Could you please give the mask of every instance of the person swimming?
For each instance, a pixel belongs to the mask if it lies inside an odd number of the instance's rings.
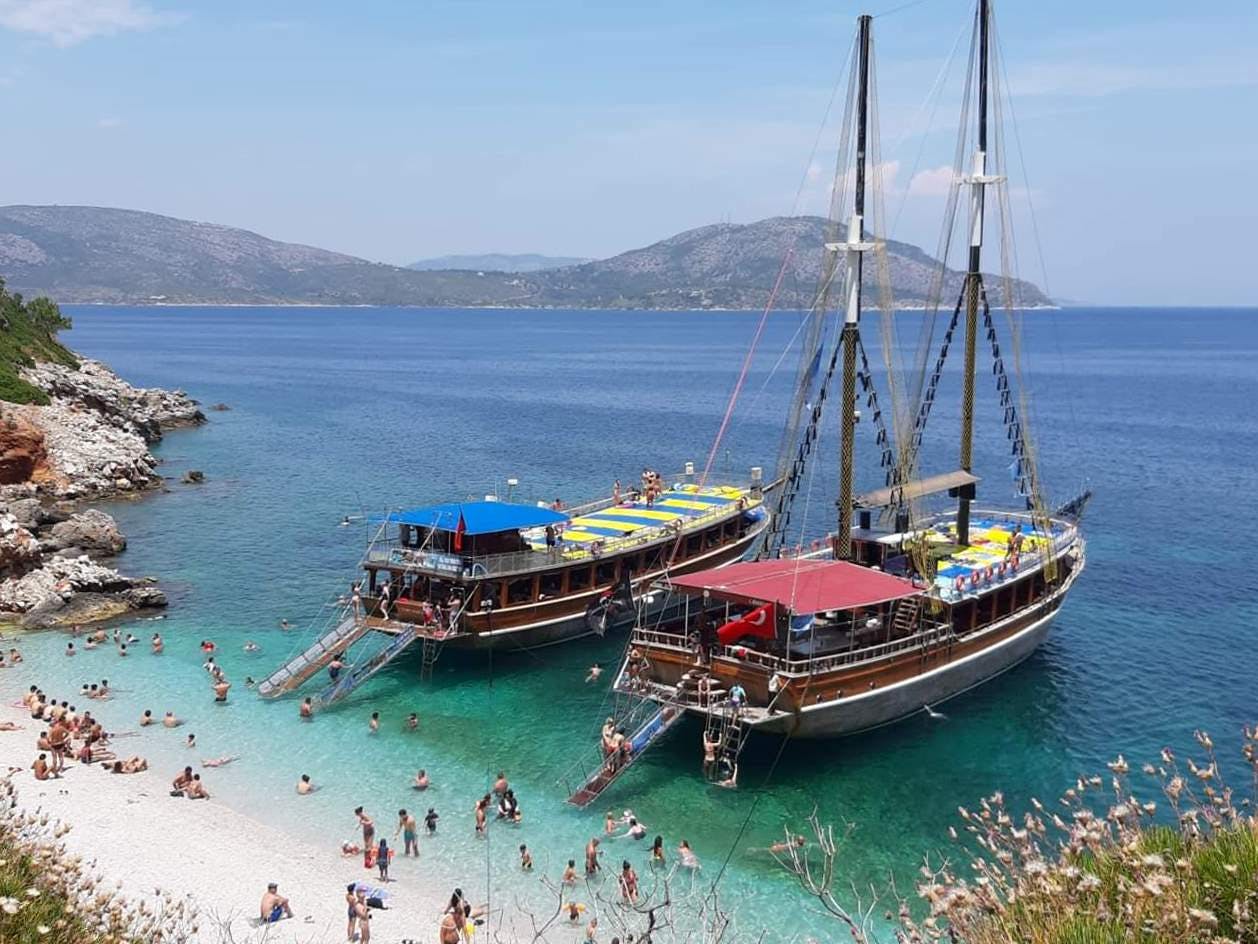
[[[309,795],[315,788],[308,774],[302,774],[296,788],[296,792],[300,795]]]
[[[413,782],[413,788],[419,790],[426,790],[430,784],[430,780],[425,769],[420,769],[416,775]]]

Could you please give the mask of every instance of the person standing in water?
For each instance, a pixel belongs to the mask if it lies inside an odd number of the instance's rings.
[[[373,711],[371,717],[369,724],[369,729],[372,734],[378,734],[380,724],[379,711]]]
[[[389,866],[390,850],[386,839],[382,837],[380,840],[377,848],[376,861],[380,879],[386,883],[390,880],[388,874]]]
[[[398,811],[399,820],[395,835],[395,841],[399,833],[402,835],[404,844],[404,856],[411,855],[418,857],[419,853],[418,847],[417,828],[416,818],[403,808]]]
[[[372,848],[374,839],[374,822],[369,815],[365,813],[363,807],[359,806],[354,811],[362,831],[364,851]]]

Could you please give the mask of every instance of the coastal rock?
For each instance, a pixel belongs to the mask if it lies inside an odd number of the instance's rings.
[[[0,484],[8,485],[28,482],[37,479],[46,473],[48,460],[43,431],[21,410],[9,408],[0,422]]]
[[[61,498],[85,498],[146,489],[161,483],[155,470],[158,461],[148,452],[148,443],[138,430],[124,428],[101,413],[71,401],[56,399],[49,405],[21,407],[33,424],[42,430],[47,457],[43,474],[38,483],[43,491]]]
[[[93,552],[103,555],[115,555],[126,549],[126,541],[112,517],[96,509],[89,509],[72,515],[69,519],[53,525],[49,533],[49,541],[55,550],[76,546],[86,552]]]
[[[40,363],[23,371],[23,379],[41,388],[55,398],[80,404],[100,414],[124,430],[138,432],[149,444],[161,440],[163,431],[175,428],[199,425],[207,421],[196,402],[181,390],[169,391],[158,388],[137,388],[124,381],[105,365],[98,361],[83,359],[77,368],[51,363]]]
[[[21,525],[16,517],[9,513],[2,513],[0,517],[0,575],[5,576],[25,573],[40,560],[40,549],[39,542],[31,531]]]
[[[222,412],[230,411],[231,407],[225,403],[220,402],[213,404],[210,408],[211,411]]]
[[[193,469],[185,471],[182,476],[180,481],[184,484],[199,484],[205,482],[205,477],[202,471]]]
[[[129,591],[153,589],[149,580],[126,577],[114,570],[95,563],[84,555],[76,558],[56,557],[45,559],[39,567],[19,577],[0,582],[0,610],[23,614],[22,625],[30,627],[59,625],[68,621],[84,622],[105,617],[99,615],[87,616],[84,611],[100,610],[99,602],[88,598],[82,603],[74,603],[79,595],[107,595],[123,608],[118,612],[124,612],[137,606],[128,595]],[[149,593],[141,593],[133,598],[145,606],[157,605]]]

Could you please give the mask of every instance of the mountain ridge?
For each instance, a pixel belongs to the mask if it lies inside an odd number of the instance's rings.
[[[495,271],[517,273],[526,273],[570,266],[595,261],[590,257],[552,256],[533,253],[512,254],[506,253],[486,253],[482,254],[453,254],[420,260],[407,264],[405,268],[417,271],[450,270],[475,271]]]
[[[698,227],[606,259],[524,273],[454,269],[416,270],[372,261],[311,246],[276,241],[247,230],[133,210],[80,206],[0,206],[0,268],[13,292],[49,295],[64,304],[375,305],[385,306],[646,309],[753,309],[765,306],[785,258],[787,262],[774,304],[787,309],[810,306],[820,277],[822,245],[828,238],[829,222],[817,216],[776,217],[744,224],[719,223]],[[886,241],[888,268],[897,305],[923,304],[938,273],[938,263],[916,245]],[[1018,281],[1015,301],[1024,306],[1049,305],[1052,301],[1032,284]],[[964,275],[949,269],[944,280],[945,303],[958,292]],[[994,304],[1001,304],[1002,280],[990,277],[987,288]]]

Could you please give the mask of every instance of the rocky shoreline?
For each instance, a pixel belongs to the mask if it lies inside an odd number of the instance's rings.
[[[111,517],[98,509],[85,507],[86,502],[146,492],[164,484],[149,448],[170,429],[200,425],[207,420],[195,401],[181,391],[132,387],[101,362],[83,359],[77,367],[39,362],[22,370],[22,379],[48,393],[48,405],[0,403],[0,621],[16,622],[27,628],[43,628],[99,621],[140,609],[166,606],[166,597],[150,577],[129,577],[102,562],[125,550],[126,540]]]

